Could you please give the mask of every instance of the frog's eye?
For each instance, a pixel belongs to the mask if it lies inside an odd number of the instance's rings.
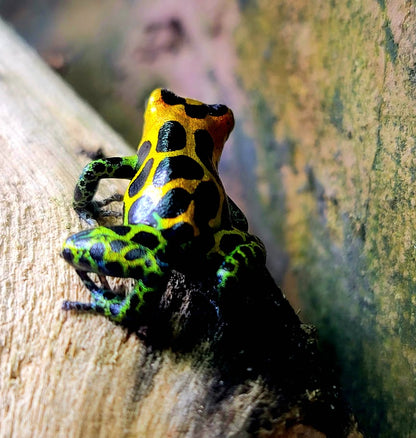
[[[215,104],[213,105],[208,105],[209,109],[208,114],[212,116],[217,117],[225,115],[229,110],[229,109],[226,105],[220,104]]]

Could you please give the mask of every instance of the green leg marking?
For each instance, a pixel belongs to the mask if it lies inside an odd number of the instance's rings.
[[[137,281],[132,291],[125,297],[114,294],[111,290],[101,289],[95,284],[85,272],[77,271],[78,274],[87,288],[90,290],[93,302],[89,303],[66,301],[63,304],[63,310],[73,310],[98,313],[102,314],[115,322],[127,325],[131,325],[137,322],[142,307],[145,303],[145,294],[149,292],[154,292],[155,288],[147,286],[147,288],[141,280]]]
[[[100,206],[106,205],[92,200],[95,194],[100,180],[106,178],[132,179],[137,171],[138,165],[138,157],[135,155],[127,157],[116,157],[99,159],[92,161],[84,167],[75,187],[73,206],[75,210],[81,218],[92,224],[94,219],[100,216],[102,213]]]
[[[75,269],[86,287],[91,291],[92,303],[65,302],[63,308],[67,310],[71,309],[97,312],[103,314],[112,320],[127,325],[134,324],[139,317],[146,300],[145,295],[150,292],[154,292],[160,289],[165,277],[167,265],[158,259],[158,255],[163,254],[166,242],[158,231],[151,227],[144,225],[137,226],[99,227],[94,229],[82,231],[68,238],[64,245],[62,255]],[[125,297],[117,294],[105,286],[98,287],[88,276],[87,272],[93,272],[101,276],[109,276],[136,279],[135,287]]]
[[[243,272],[253,271],[254,272],[256,268],[265,264],[265,248],[261,241],[256,237],[245,233],[246,241],[236,246],[232,251],[225,255],[224,259],[220,267],[217,271],[218,290],[220,295],[228,288],[236,285]]]

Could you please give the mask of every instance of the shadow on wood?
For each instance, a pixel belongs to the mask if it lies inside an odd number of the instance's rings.
[[[246,425],[246,432],[255,436],[295,436],[288,432],[302,425],[298,433],[313,433],[305,436],[322,436],[333,437],[360,436],[351,434],[355,426],[351,414],[340,395],[336,377],[323,362],[318,350],[314,328],[301,322],[265,267],[254,276],[243,278],[239,287],[226,297],[219,308],[215,305],[216,299],[214,288],[178,272],[172,273],[165,292],[161,298],[147,314],[147,322],[135,331],[148,347],[148,355],[166,349],[171,349],[179,361],[184,358],[197,368],[204,367],[212,377],[204,401],[205,411],[212,415],[219,407],[223,408],[237,393],[244,393],[255,383],[260,384],[263,389]],[[141,394],[141,371],[137,379],[136,391]]]

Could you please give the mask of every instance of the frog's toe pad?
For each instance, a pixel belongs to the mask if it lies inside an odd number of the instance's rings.
[[[219,286],[226,287],[231,285],[237,281],[236,271],[236,267],[233,264],[229,263],[224,263],[222,267],[217,271],[217,279]]]
[[[95,306],[91,303],[85,303],[74,301],[63,301],[62,306],[62,310],[69,311],[73,310],[78,311],[90,312],[91,311],[96,311],[96,310]]]

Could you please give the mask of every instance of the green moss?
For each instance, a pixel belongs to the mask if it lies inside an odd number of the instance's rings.
[[[414,87],[414,74],[399,64],[412,57],[411,46],[401,48],[397,43],[384,1],[378,1],[379,9],[366,2],[290,2],[277,6],[265,0],[245,6],[243,20],[237,38],[240,48],[241,76],[255,114],[259,150],[257,174],[261,176],[260,191],[263,209],[259,209],[259,222],[269,227],[290,256],[290,268],[296,279],[297,289],[286,289],[287,295],[298,294],[302,300],[302,317],[318,326],[322,343],[334,352],[346,393],[354,408],[360,423],[371,437],[416,436],[415,400],[416,388],[416,317],[414,291],[416,287],[416,211],[413,185],[416,177]],[[407,17],[406,25],[411,36],[416,29],[416,19]]]
[[[384,11],[386,7],[385,0],[377,0],[377,3],[379,3],[381,9]]]
[[[332,124],[336,127],[339,132],[343,132],[343,111],[344,109],[340,90],[337,86],[334,91],[330,113],[330,120]]]
[[[394,39],[393,34],[388,21],[384,24],[386,50],[389,55],[392,62],[395,64],[398,56],[398,47],[397,43],[395,43]]]

